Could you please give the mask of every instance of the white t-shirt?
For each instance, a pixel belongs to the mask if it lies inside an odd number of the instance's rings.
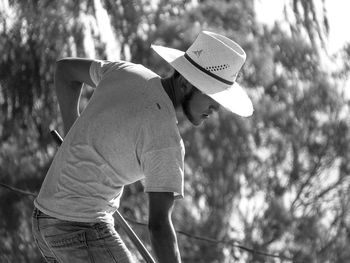
[[[112,215],[118,207],[124,185],[130,184],[144,178],[145,192],[173,192],[176,197],[183,197],[184,155],[184,146],[177,125],[176,113],[171,101],[161,84],[160,77],[153,72],[142,66],[122,61],[117,62],[93,61],[90,68],[90,77],[97,87],[91,99],[79,118],[75,122],[58,151],[49,169],[38,196],[34,202],[36,207],[48,215],[64,220],[83,222],[96,222],[100,221],[113,222]]]

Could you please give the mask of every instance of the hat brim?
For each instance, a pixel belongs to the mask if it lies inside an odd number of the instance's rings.
[[[233,85],[227,85],[208,75],[206,73],[195,67],[184,57],[184,52],[176,49],[164,47],[163,46],[151,45],[152,49],[157,53],[165,60],[187,80],[193,85],[200,90],[212,98],[228,110],[243,117],[247,117],[253,115],[253,106],[251,101],[244,89],[238,84],[235,81]]]

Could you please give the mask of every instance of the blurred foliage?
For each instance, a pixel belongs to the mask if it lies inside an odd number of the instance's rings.
[[[125,59],[144,64],[164,76],[170,67],[149,49],[151,42],[186,50],[201,29],[205,29],[224,34],[240,43],[249,57],[237,81],[246,86],[255,106],[254,117],[244,119],[223,111],[196,130],[181,117],[179,126],[186,146],[185,199],[178,202],[173,216],[177,228],[196,235],[205,236],[218,240],[234,240],[241,245],[260,251],[267,251],[292,258],[296,262],[349,262],[350,204],[349,196],[350,150],[349,96],[345,89],[349,74],[349,44],[337,55],[338,67],[324,66],[315,42],[306,40],[300,30],[294,30],[292,35],[286,34],[277,23],[272,29],[260,24],[255,19],[254,0],[218,1],[143,0],[139,1],[121,0],[63,1],[35,0],[14,1],[0,0],[0,7],[0,178],[1,182],[37,193],[56,149],[48,132],[49,128],[62,127],[53,86],[53,75],[56,59],[65,56],[83,56],[104,59]],[[31,198],[0,188],[0,262],[43,262],[31,237],[31,213],[33,206]],[[248,252],[223,243],[216,244],[194,240],[179,234],[180,248],[184,262],[283,262],[279,259]],[[140,182],[125,188],[121,210],[126,216],[147,222],[147,199]],[[297,24],[290,24],[293,29],[304,26],[308,32],[320,32],[320,26],[313,27],[315,1],[290,1],[296,15]],[[135,230],[149,245],[146,227],[135,226]],[[93,91],[88,87],[83,94],[82,109]],[[326,31],[328,22],[324,20]]]
[[[290,28],[293,33],[300,35],[303,30],[305,30],[310,42],[314,45],[319,42],[324,49],[329,32],[329,23],[327,15],[326,2],[325,0],[289,0],[285,2],[285,6],[284,13],[285,17],[288,21],[292,20],[296,21],[294,23],[290,23]]]

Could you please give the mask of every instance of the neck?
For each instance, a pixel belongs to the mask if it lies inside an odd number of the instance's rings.
[[[175,79],[175,78],[171,76],[171,77],[161,79],[161,82],[164,89],[172,102],[175,109],[179,106],[180,102],[179,94],[176,88]]]

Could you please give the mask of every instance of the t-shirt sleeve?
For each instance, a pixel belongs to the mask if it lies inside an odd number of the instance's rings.
[[[184,158],[185,152],[183,142],[179,134],[177,125],[170,120],[159,117],[155,122],[156,116],[153,116],[152,120],[148,120],[146,127],[143,132],[143,150],[141,156],[141,165],[145,177],[144,184],[145,192],[173,192],[176,199],[177,198],[183,198],[184,194]]]
[[[162,149],[155,151],[149,152],[144,154],[142,160],[143,165],[144,169],[145,179],[145,192],[173,192],[176,198],[183,198],[184,194],[184,163],[182,151],[181,147],[173,147],[171,148]]]

